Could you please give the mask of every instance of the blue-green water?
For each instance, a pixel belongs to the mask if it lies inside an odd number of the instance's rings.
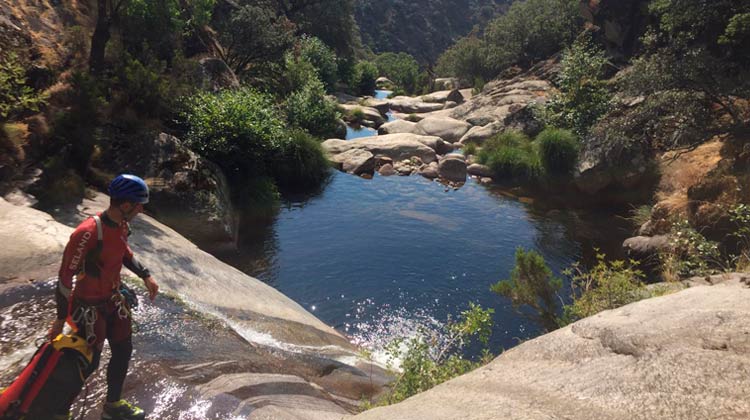
[[[379,347],[395,336],[412,334],[420,327],[435,328],[444,323],[448,316],[456,316],[472,302],[495,309],[495,327],[491,344],[494,352],[540,333],[536,327],[514,312],[509,301],[488,291],[491,284],[510,275],[517,247],[538,250],[557,274],[574,262],[589,259],[595,246],[617,257],[623,239],[630,233],[630,227],[611,210],[592,212],[570,211],[546,203],[525,204],[502,191],[481,185],[471,179],[457,191],[419,176],[362,178],[335,171],[319,195],[288,199],[273,223],[246,225],[240,235],[239,250],[219,256],[246,272],[272,285],[323,320],[361,343]],[[349,139],[365,134],[351,130]]]

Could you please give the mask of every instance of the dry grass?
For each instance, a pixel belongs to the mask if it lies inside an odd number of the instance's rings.
[[[680,154],[673,152],[666,153],[661,157],[660,168],[662,176],[656,196],[657,201],[668,208],[671,214],[685,214],[688,202],[687,192],[690,187],[696,184],[706,176],[710,171],[716,167],[721,158],[720,152],[723,145],[724,138],[718,136],[708,142],[689,152]]]

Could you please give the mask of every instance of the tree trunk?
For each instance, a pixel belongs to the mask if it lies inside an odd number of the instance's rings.
[[[89,62],[90,70],[92,74],[99,74],[103,71],[104,67],[106,45],[110,38],[110,18],[108,14],[107,3],[108,0],[97,0],[98,9],[97,20],[94,32],[92,38]]]

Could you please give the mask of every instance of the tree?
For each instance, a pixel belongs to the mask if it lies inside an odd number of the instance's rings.
[[[409,93],[414,93],[417,87],[417,81],[419,74],[419,65],[415,59],[410,55],[406,53],[397,53],[387,52],[377,56],[374,62],[378,69],[381,76],[385,76],[395,83],[400,88]]]
[[[579,31],[582,21],[579,10],[579,0],[526,0],[513,3],[507,13],[490,22],[486,31],[485,41],[489,47],[488,59],[493,65],[494,76],[512,64],[529,65],[538,60],[547,58],[571,42]]]
[[[338,79],[338,68],[336,58],[336,54],[324,43],[319,39],[315,37],[303,36],[297,46],[299,59],[309,62],[316,69],[319,79],[323,82],[324,86],[327,91],[332,91]]]
[[[104,70],[106,45],[111,37],[110,29],[113,24],[118,18],[121,11],[127,4],[129,0],[97,0],[97,18],[95,28],[92,37],[89,61],[89,65],[90,71],[94,74],[99,74]]]
[[[547,124],[559,128],[566,128],[572,130],[581,137],[585,137],[591,126],[597,122],[610,108],[611,95],[604,80],[605,68],[610,64],[603,50],[593,43],[588,33],[583,33],[563,55],[561,62],[561,70],[558,76],[557,84],[560,91],[553,94],[543,109],[542,116]]]
[[[742,129],[747,117],[737,105],[736,98],[750,98],[750,53],[746,46],[750,36],[750,3],[727,0],[720,0],[709,3],[686,0],[652,0],[648,9],[656,22],[643,39],[645,53],[635,61],[633,67],[623,82],[624,91],[631,95],[651,95],[671,91],[691,93],[694,98],[704,97],[707,107],[716,106],[730,118],[732,129]]]
[[[469,36],[460,39],[452,46],[440,55],[437,62],[436,73],[441,76],[452,77],[456,77],[470,82],[475,85],[477,80],[486,80],[494,76],[490,70],[487,60],[487,46],[484,41],[474,36]]]
[[[372,95],[376,87],[376,80],[378,76],[378,69],[374,64],[368,61],[359,61],[354,67],[351,78],[348,82],[350,87],[356,95]]]
[[[556,330],[559,326],[557,314],[558,310],[557,300],[559,291],[562,287],[562,280],[553,276],[543,257],[533,250],[526,251],[518,247],[515,256],[516,263],[511,273],[510,279],[500,281],[490,287],[492,291],[510,299],[513,306],[517,311],[522,306],[529,306],[534,310],[534,314],[520,313],[536,322],[548,331]]]
[[[285,51],[293,44],[294,24],[284,16],[278,17],[274,10],[267,7],[246,5],[232,12],[231,16],[227,18],[219,29],[219,36],[223,49],[220,53],[221,57],[239,77],[250,70],[251,66],[280,60],[283,56]]]

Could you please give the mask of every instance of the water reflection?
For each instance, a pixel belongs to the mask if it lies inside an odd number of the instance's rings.
[[[587,248],[617,249],[627,233],[613,223],[619,220],[607,215],[548,208],[541,202],[531,206],[500,192],[471,181],[460,189],[446,192],[443,186],[420,177],[375,177],[370,180],[335,172],[324,192],[314,197],[288,201],[272,223],[243,229],[239,250],[230,258],[222,257],[241,269],[269,283],[328,323],[362,341],[372,340],[373,331],[404,328],[409,322],[394,322],[395,318],[421,313],[424,319],[445,320],[448,315],[456,316],[470,300],[495,309],[496,326],[492,344],[494,350],[512,347],[520,339],[534,336],[538,331],[515,314],[507,301],[491,294],[488,289],[490,284],[508,276],[514,262],[515,249],[519,246],[539,250],[557,274],[572,263],[586,256]]]

